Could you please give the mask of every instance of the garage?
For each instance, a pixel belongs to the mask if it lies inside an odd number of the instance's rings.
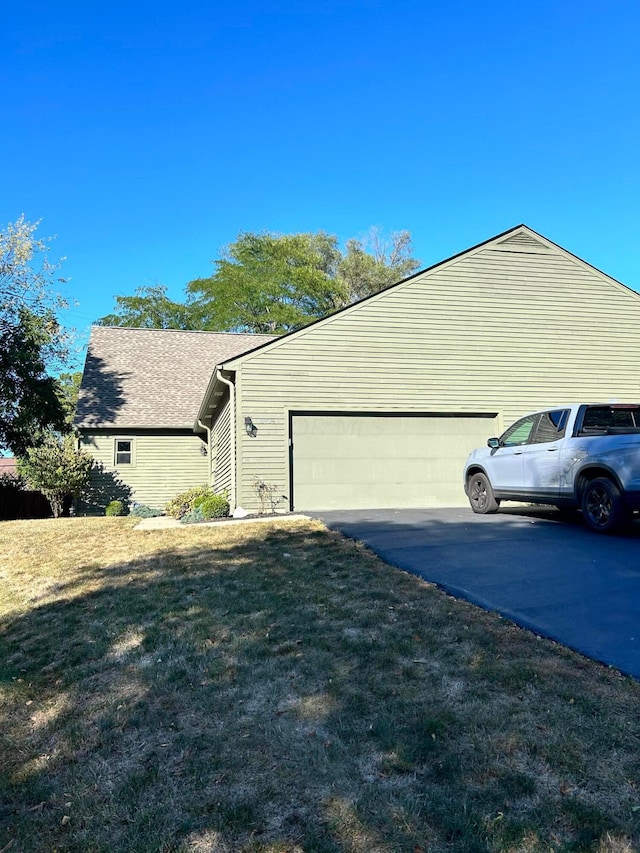
[[[415,413],[407,414],[373,413],[321,413],[299,412],[291,415],[291,461],[293,505],[296,510],[313,510],[405,507],[403,508],[458,506],[466,504],[461,477],[464,462],[470,450],[485,443],[488,437],[498,433],[496,413]]]
[[[228,494],[232,507],[259,512],[266,488],[277,512],[462,506],[466,503],[461,476],[467,452],[528,412],[573,400],[637,400],[639,393],[640,296],[527,227],[518,226],[396,284],[218,365],[203,399],[197,418],[197,429],[209,431],[212,487]]]

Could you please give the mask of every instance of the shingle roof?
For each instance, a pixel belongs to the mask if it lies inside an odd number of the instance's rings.
[[[75,421],[77,427],[192,427],[205,391],[215,366],[225,360],[250,350],[271,340],[274,336],[244,334],[93,326],[91,332]]]
[[[15,457],[8,457],[0,456],[0,476],[13,476],[17,474],[17,463]]]

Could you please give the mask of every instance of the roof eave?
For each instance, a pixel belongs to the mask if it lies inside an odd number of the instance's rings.
[[[215,397],[223,397],[227,385],[219,380],[218,375],[222,365],[217,365],[214,369],[201,403],[194,426],[194,431],[202,431],[201,423],[206,422],[206,419],[212,417],[217,405],[211,406],[211,400]]]
[[[156,431],[161,430],[193,430],[194,426],[193,422],[175,423],[168,424],[166,423],[110,423],[101,422],[97,423],[85,423],[75,424],[75,428],[82,431],[111,430],[152,430]]]

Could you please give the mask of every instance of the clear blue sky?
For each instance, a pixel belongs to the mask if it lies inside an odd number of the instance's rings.
[[[364,233],[370,225],[412,231],[415,253],[425,267],[523,222],[633,288],[640,290],[638,235],[640,200],[640,5],[635,1],[507,2],[363,0],[208,2],[145,0],[5,3],[0,34],[2,180],[0,222],[41,219],[40,235],[58,235],[50,255],[65,256],[66,293],[80,303],[65,319],[85,333],[91,321],[113,310],[113,295],[130,294],[141,284],[164,283],[176,299],[188,280],[211,273],[211,262],[241,230],[328,231],[343,240]]]

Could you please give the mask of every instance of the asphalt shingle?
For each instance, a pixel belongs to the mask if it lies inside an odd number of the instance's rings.
[[[164,330],[93,326],[91,332],[75,421],[77,427],[138,427],[177,428],[192,427],[215,365],[255,348],[273,339],[271,335]]]

